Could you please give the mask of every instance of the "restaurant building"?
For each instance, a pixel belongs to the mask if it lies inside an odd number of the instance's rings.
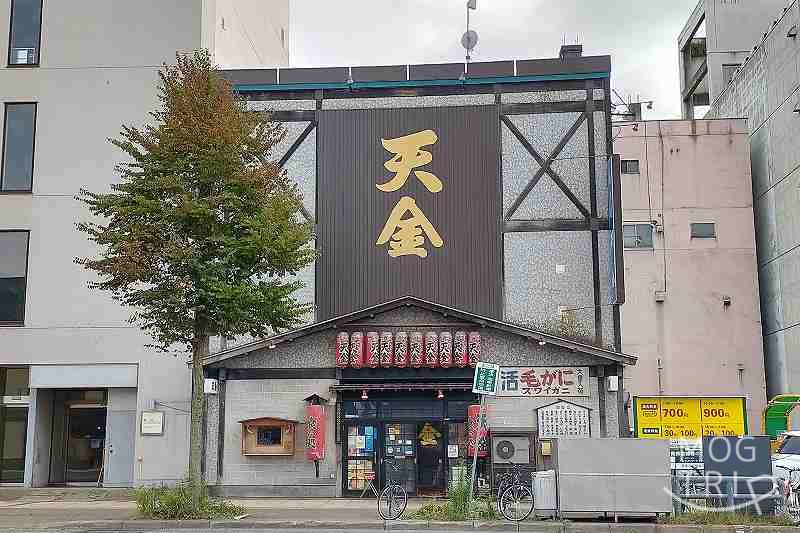
[[[286,126],[287,135],[273,155],[304,194],[303,216],[314,224],[318,256],[314,266],[298,275],[307,283],[297,298],[314,304],[314,315],[300,328],[216,352],[207,358],[205,477],[218,493],[229,495],[359,496],[373,477],[380,488],[388,477],[384,460],[391,458],[400,469],[399,477],[411,495],[441,493],[466,467],[472,449],[479,447],[478,487],[488,487],[498,473],[516,463],[529,471],[549,465],[553,437],[617,437],[628,434],[623,385],[625,368],[636,359],[621,352],[619,307],[624,299],[618,164],[612,155],[609,89],[610,57],[583,57],[579,47],[563,47],[559,58],[485,63],[231,71],[226,74],[254,111],[268,111]],[[498,395],[487,400],[484,424],[476,413],[480,398],[472,393],[473,365],[480,360],[501,366]]]

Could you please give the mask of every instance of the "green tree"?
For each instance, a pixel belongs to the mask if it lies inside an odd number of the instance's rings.
[[[151,346],[165,352],[188,347],[192,355],[191,447],[189,477],[199,487],[202,456],[203,373],[202,360],[209,352],[210,335],[262,335],[295,325],[310,307],[296,302],[291,294],[303,284],[285,279],[313,261],[312,227],[300,217],[301,195],[274,161],[272,150],[285,133],[281,124],[260,113],[247,112],[245,104],[215,70],[207,51],[177,56],[177,64],[162,67],[158,88],[160,107],[151,114],[150,124],[142,128],[123,125],[119,139],[108,139],[130,158],[115,168],[121,178],[108,193],[81,191],[78,197],[95,217],[76,226],[98,245],[97,257],[75,259],[98,276],[90,287],[110,292],[123,305],[132,307],[131,323],[136,323],[155,340]]]

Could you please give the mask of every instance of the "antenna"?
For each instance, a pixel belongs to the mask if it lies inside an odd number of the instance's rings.
[[[465,62],[468,65],[471,59],[470,54],[475,47],[478,41],[478,35],[475,31],[470,29],[469,24],[470,20],[470,10],[477,10],[476,4],[477,0],[467,0],[466,7],[466,32],[462,35],[461,40],[462,47],[466,50]]]

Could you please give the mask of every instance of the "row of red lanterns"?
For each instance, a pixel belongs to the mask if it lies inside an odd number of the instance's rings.
[[[337,335],[335,352],[336,366],[340,368],[374,368],[383,367],[442,368],[475,366],[481,355],[481,337],[479,333],[458,331],[454,335],[446,331],[441,333],[431,332],[413,332],[409,334],[403,331],[395,332],[369,332],[365,334],[361,332],[341,332]]]

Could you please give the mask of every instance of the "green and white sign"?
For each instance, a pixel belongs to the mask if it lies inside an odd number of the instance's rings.
[[[472,392],[477,394],[488,395],[496,395],[498,385],[500,370],[499,365],[490,363],[478,362],[475,369]]]

